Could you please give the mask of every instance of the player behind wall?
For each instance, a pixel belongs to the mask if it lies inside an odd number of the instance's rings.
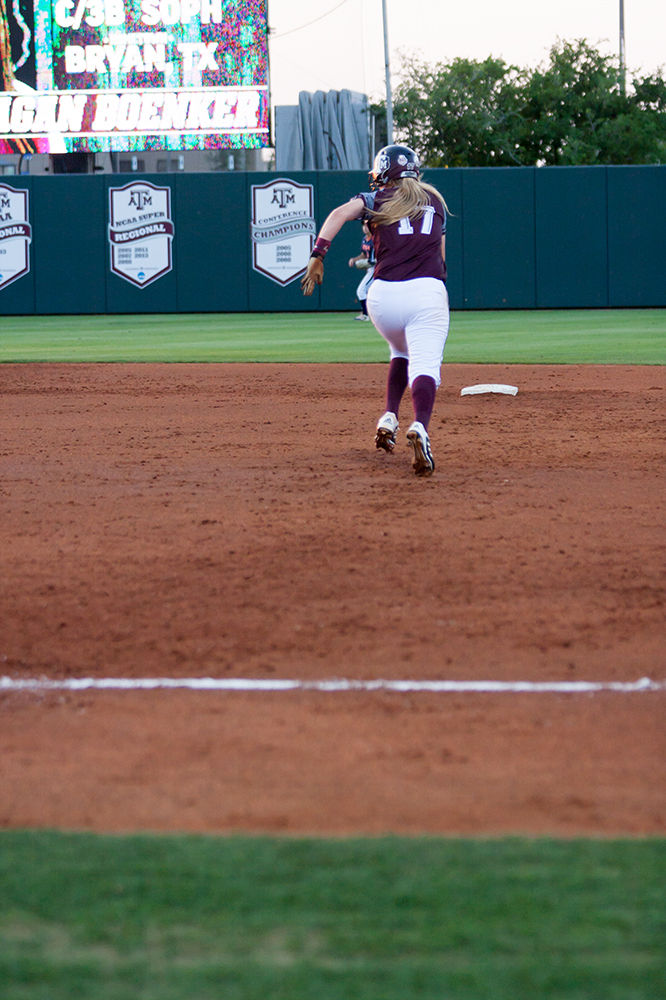
[[[436,189],[420,180],[420,165],[416,153],[407,146],[389,145],[378,152],[369,176],[371,191],[355,195],[351,200],[333,209],[322,226],[316,241],[301,285],[304,295],[310,295],[323,278],[323,261],[332,241],[346,221],[366,219],[372,234],[377,261],[367,300],[368,312],[376,328],[389,345],[390,359],[386,390],[386,411],[378,421],[375,437],[375,446],[391,454],[395,447],[400,403],[408,384],[411,391],[414,419],[407,432],[407,439],[414,452],[412,465],[416,476],[431,476],[435,467],[428,431],[437,389],[441,380],[440,368],[449,327],[449,307],[446,283],[445,243],[447,209],[444,199]]]

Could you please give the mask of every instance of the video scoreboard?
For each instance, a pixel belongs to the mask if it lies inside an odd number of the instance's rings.
[[[0,152],[49,152],[227,149],[259,147],[270,145],[267,0],[0,0]]]

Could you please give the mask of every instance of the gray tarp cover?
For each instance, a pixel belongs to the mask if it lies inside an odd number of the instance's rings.
[[[276,170],[340,170],[369,169],[369,113],[367,96],[347,90],[323,92],[300,92],[298,106],[277,106],[275,114]]]

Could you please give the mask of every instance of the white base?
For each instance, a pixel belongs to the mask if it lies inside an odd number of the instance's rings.
[[[478,385],[469,386],[462,389],[460,394],[461,396],[491,393],[505,394],[515,396],[518,392],[518,387],[505,384],[476,384]]]

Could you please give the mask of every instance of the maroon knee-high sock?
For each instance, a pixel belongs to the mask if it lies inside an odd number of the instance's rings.
[[[386,400],[386,409],[397,416],[399,411],[400,404],[408,383],[408,362],[407,358],[398,357],[390,359],[389,370],[387,379]]]
[[[415,420],[420,422],[427,430],[434,406],[436,391],[436,382],[431,376],[421,375],[416,378],[412,384],[411,391]]]

